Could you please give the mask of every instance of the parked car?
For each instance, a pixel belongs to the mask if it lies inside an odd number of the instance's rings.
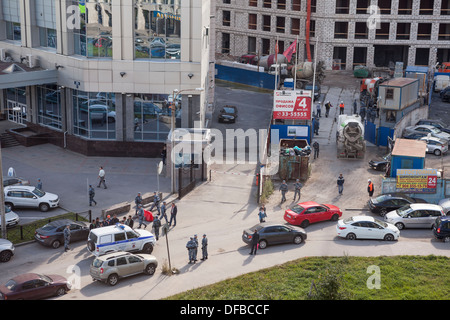
[[[371,212],[380,214],[383,218],[387,213],[398,209],[408,204],[417,203],[428,203],[423,199],[410,197],[402,193],[391,193],[387,194],[383,194],[376,197],[372,198],[368,201],[368,206]]]
[[[415,124],[418,125],[430,125],[435,127],[447,133],[450,133],[450,126],[447,126],[445,123],[440,120],[430,119],[421,119]]]
[[[153,255],[143,254],[137,255],[127,252],[116,252],[99,256],[93,260],[90,269],[90,274],[93,280],[101,281],[113,286],[117,284],[120,278],[127,277],[143,273],[150,275],[154,274],[158,265],[158,261]]]
[[[433,233],[436,239],[441,240],[449,244],[450,240],[450,216],[446,216],[444,217],[438,217],[435,222],[434,225],[433,229]]]
[[[151,232],[145,230],[137,229],[135,230],[126,225],[119,224],[114,226],[109,226],[92,229],[88,236],[87,247],[90,252],[96,256],[113,252],[114,251],[125,251],[129,252],[140,251],[147,254],[151,254],[156,243],[156,239]]]
[[[400,233],[399,229],[393,225],[369,216],[354,216],[343,220],[339,220],[336,227],[337,235],[341,237],[345,238],[349,240],[362,239],[376,239],[390,241],[398,240]]]
[[[312,201],[305,202],[299,203],[290,208],[286,210],[284,216],[284,220],[293,225],[297,225],[305,228],[311,223],[329,220],[336,221],[342,216],[342,211],[336,206],[329,204],[320,204],[316,202]]]
[[[42,245],[51,247],[55,249],[59,248],[64,242],[64,230],[68,224],[70,226],[70,230],[71,236],[70,241],[73,242],[82,240],[86,241],[90,232],[89,227],[85,222],[79,221],[74,221],[67,219],[60,219],[51,222],[36,230],[35,233],[35,239],[38,243]]]
[[[16,177],[12,177],[6,176],[8,177],[3,177],[3,186],[5,187],[17,185],[30,185],[30,183],[29,181],[22,178]]]
[[[444,95],[448,92],[450,92],[450,86],[447,87],[441,90],[439,94],[440,94],[440,98],[443,100],[444,99]]]
[[[406,135],[416,133],[423,133],[425,137],[426,135],[431,134],[431,136],[447,140],[447,142],[450,138],[450,134],[444,132],[437,128],[433,126],[427,125],[419,125],[417,126],[409,126],[404,129],[404,135]]]
[[[34,300],[46,298],[53,296],[62,296],[71,289],[71,283],[65,278],[58,275],[46,275],[31,273],[28,273],[19,275],[9,280],[4,284],[0,286],[0,300]]]
[[[436,137],[427,136],[419,139],[419,140],[424,141],[426,142],[427,146],[427,153],[432,153],[437,156],[441,156],[443,154],[447,153],[448,149],[448,141],[443,139],[436,138]]]
[[[237,116],[238,118],[237,112],[237,108],[236,106],[226,105],[219,111],[218,121],[223,123],[224,122],[230,122],[235,123]]]
[[[374,159],[369,161],[369,167],[374,170],[381,171],[386,171],[386,169],[390,163],[391,159],[391,155],[390,153],[378,159]]]
[[[1,239],[0,237],[0,262],[8,262],[14,254],[15,250],[13,243],[6,239]]]
[[[58,207],[59,203],[59,197],[55,194],[54,194],[40,190],[32,186],[13,186],[4,188],[5,198],[5,206],[9,207],[12,211],[15,207],[28,208],[39,208],[41,212],[45,212],[52,208]]]
[[[441,200],[438,202],[438,206],[439,204],[443,209],[446,215],[447,215],[447,214],[450,210],[450,198],[445,198]]]
[[[242,240],[247,244],[251,244],[252,236],[255,229],[259,231],[258,232],[260,237],[259,244],[259,249],[265,249],[269,245],[288,243],[301,244],[307,239],[307,235],[305,231],[301,228],[294,226],[279,224],[274,224],[266,222],[264,223],[260,223],[250,228],[243,231]]]
[[[414,132],[416,133],[412,133],[404,135],[403,136],[402,138],[404,139],[417,140],[423,138],[421,137],[426,137],[428,134],[424,132],[422,133]]]
[[[400,230],[407,228],[432,228],[435,222],[437,217],[445,216],[443,209],[439,205],[431,204],[412,204],[406,205],[394,211],[388,212],[385,216],[385,221],[393,224]]]
[[[14,211],[13,212],[9,206],[5,206],[5,216],[6,226],[7,228],[12,227],[20,223],[20,218]],[[2,224],[1,219],[0,218],[0,228]]]

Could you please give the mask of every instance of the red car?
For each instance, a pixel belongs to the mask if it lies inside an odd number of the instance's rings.
[[[327,220],[337,221],[342,215],[342,211],[337,207],[333,205],[329,204],[319,204],[312,201],[307,202],[299,203],[295,205],[291,208],[285,211],[284,219],[289,223],[293,225],[298,225],[303,228],[307,227],[310,223],[314,223]]]
[[[61,296],[71,289],[71,284],[64,277],[57,275],[43,275],[32,273],[27,273],[15,277],[11,279],[4,284],[0,286],[0,300],[35,300],[55,296]]]

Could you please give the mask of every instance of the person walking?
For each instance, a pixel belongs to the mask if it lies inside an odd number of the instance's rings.
[[[196,246],[196,244],[193,237],[190,237],[190,240],[187,242],[186,247],[188,250],[189,264],[194,263],[195,263],[194,258],[194,250]]]
[[[267,216],[265,212],[263,207],[260,207],[259,213],[258,214],[260,223],[266,222],[265,221],[265,219]]]
[[[155,216],[154,220],[153,221],[152,227],[154,231],[154,234],[156,238],[156,240],[159,240],[159,235],[161,224],[161,220],[157,217],[159,216]]]
[[[343,173],[341,173],[338,178],[337,181],[338,190],[340,195],[344,194],[343,193],[344,185],[345,180],[342,174]]]
[[[370,178],[368,181],[368,186],[367,190],[368,190],[369,197],[372,197],[374,192],[374,186],[372,181],[371,180]]]
[[[162,221],[163,217],[168,225],[168,220],[166,210],[167,212],[167,208],[166,206],[167,204],[165,200],[163,203],[163,204],[160,209],[161,209],[161,216],[160,220]]]
[[[201,246],[202,252],[202,256],[201,260],[203,261],[207,259],[208,259],[208,253],[207,248],[208,244],[208,240],[205,233],[204,235],[203,233],[202,244],[202,248]]]
[[[318,103],[316,108],[317,116],[317,117],[321,117],[321,105],[322,104]]]
[[[36,180],[38,181],[37,185],[36,186],[37,189],[42,190],[43,190],[43,184],[41,180],[41,179]]]
[[[282,203],[286,201],[286,192],[288,191],[288,187],[285,180],[284,179],[281,185],[280,184],[279,190],[282,194],[281,204]]]
[[[94,199],[95,195],[95,191],[93,187],[91,186],[93,185],[89,185],[89,191],[88,189],[89,197],[89,206],[92,206],[92,203],[94,203],[94,205],[97,205],[97,203]]]
[[[71,236],[70,225],[66,225],[66,226],[63,232],[64,238],[64,245],[65,251],[66,253],[69,249],[70,251],[69,245]]]
[[[138,225],[139,230],[141,227],[143,223],[144,225],[144,229],[145,229],[147,225],[144,223],[145,215],[144,210],[142,205],[143,204],[139,205],[139,209],[137,215],[138,215],[139,227]]]
[[[319,158],[319,144],[316,140],[313,144],[314,154],[314,159]]]
[[[358,100],[354,99],[353,106],[353,114],[358,114],[357,111],[357,101]]]
[[[160,213],[161,215],[160,206],[160,199],[156,191],[154,193],[153,199],[153,203],[150,209],[148,210],[152,211],[154,207],[156,207],[159,215]]]
[[[174,228],[176,225],[176,219],[177,211],[177,207],[174,202],[173,204],[172,202],[171,211],[171,215],[169,223],[169,228],[172,224],[172,220],[174,223]]]
[[[340,113],[338,114],[343,115],[344,113],[344,108],[345,106],[343,101],[341,101],[339,105]]]
[[[253,235],[252,233],[251,246],[251,250],[250,255],[256,255],[256,254],[258,247],[260,237],[258,232],[257,229],[255,229]]]
[[[326,112],[325,113],[325,117],[328,117],[330,109],[332,106],[330,102],[331,101],[327,101],[327,103],[325,105]]]
[[[107,188],[105,181],[105,169],[104,171],[103,167],[100,167],[99,173],[98,175],[99,179],[99,183],[97,187],[100,188],[100,187],[103,183],[104,189],[108,189]]]
[[[314,120],[314,133],[315,135],[319,135],[319,130],[320,124],[319,119],[317,116]]]
[[[294,200],[295,202],[296,198],[298,194],[298,200],[300,200],[301,194],[301,189],[303,186],[303,185],[298,178],[297,180],[296,178],[296,181],[294,185],[295,192],[294,196]]]
[[[135,201],[136,209],[135,213],[136,215],[139,209],[139,205],[141,205],[143,200],[142,199],[141,193],[139,191],[136,197],[135,196]]]

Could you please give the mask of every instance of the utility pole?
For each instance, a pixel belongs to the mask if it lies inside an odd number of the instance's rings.
[[[1,203],[0,208],[1,220],[2,238],[5,239],[7,238],[6,225],[5,209],[4,198],[3,176],[2,166],[2,162],[1,145],[0,148],[0,167],[1,179],[0,194],[1,192],[0,199]]]

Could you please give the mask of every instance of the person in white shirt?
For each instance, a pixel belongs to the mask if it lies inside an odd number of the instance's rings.
[[[107,189],[107,187],[105,183],[105,172],[103,168],[104,167],[100,167],[99,176],[99,183],[97,187],[100,187],[102,183],[104,187],[104,189]]]

